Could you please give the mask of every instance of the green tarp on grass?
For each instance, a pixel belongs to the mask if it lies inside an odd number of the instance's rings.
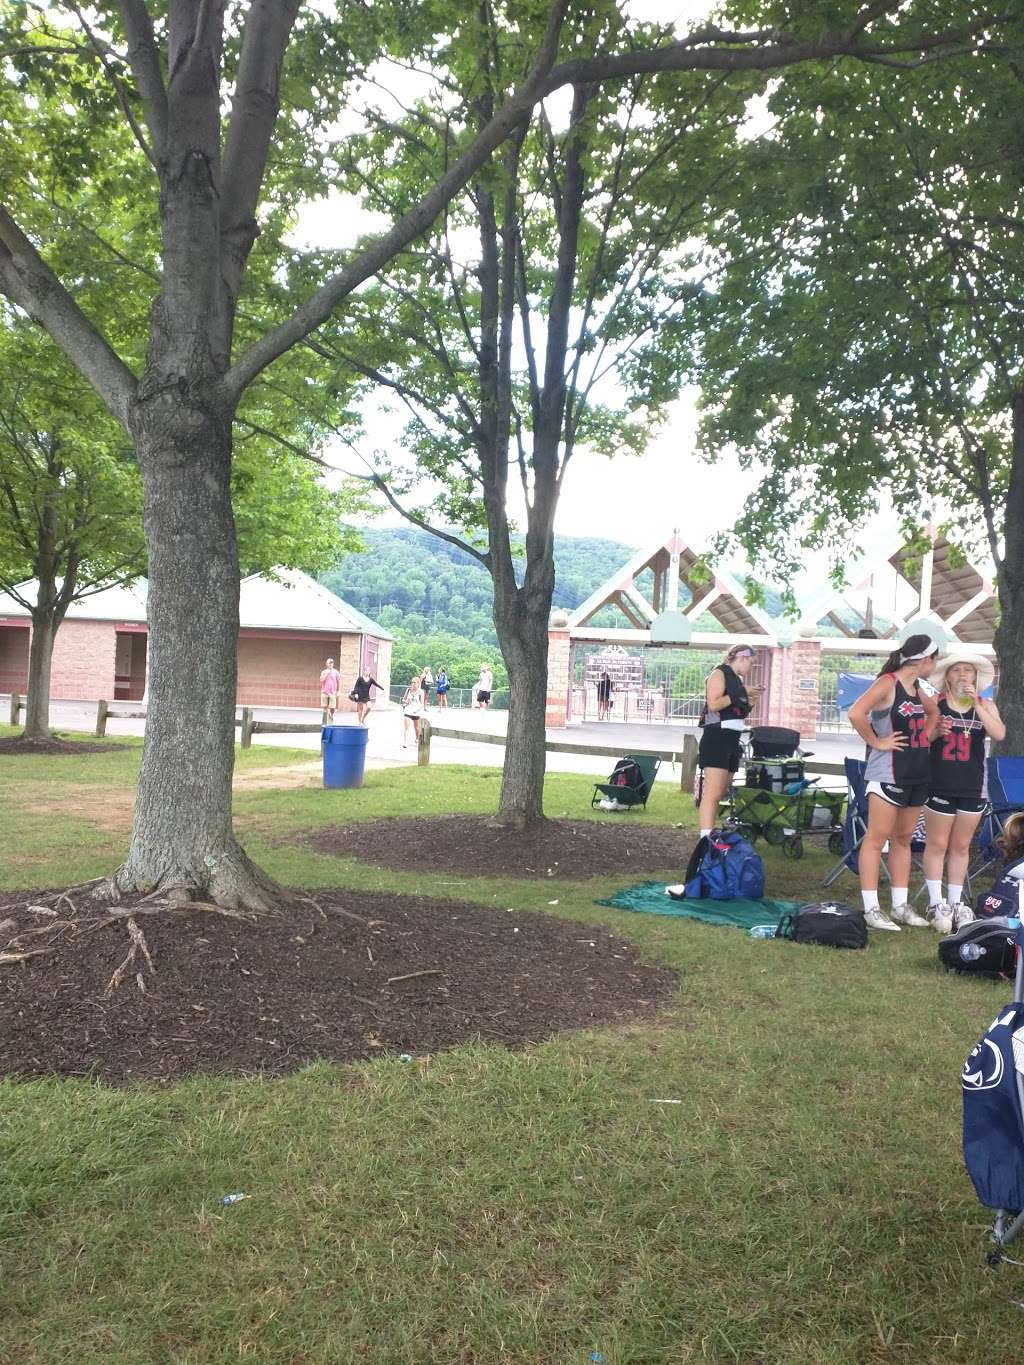
[[[739,898],[727,901],[718,901],[702,899],[686,900],[675,900],[666,893],[666,883],[647,882],[619,892],[610,898],[598,901],[599,904],[635,912],[659,914],[674,917],[688,918],[712,924],[727,925],[748,929],[758,924],[776,924],[783,915],[793,913],[799,906],[799,902],[764,899],[752,900]]]

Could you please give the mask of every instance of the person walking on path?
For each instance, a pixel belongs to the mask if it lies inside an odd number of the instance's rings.
[[[429,666],[425,666],[421,675],[421,688],[424,710],[428,709],[430,704],[430,695],[431,691],[434,686],[434,678]]]
[[[612,683],[609,672],[605,669],[602,673],[597,685],[598,720],[610,721],[612,705]]]
[[[322,725],[333,724],[337,703],[341,679],[340,673],[334,666],[334,658],[326,658],[326,666],[320,674],[320,687],[322,714]]]
[[[479,677],[476,686],[476,698],[475,705],[480,709],[486,710],[491,700],[493,685],[493,674],[489,665],[483,664],[480,668]]]
[[[927,926],[929,921],[917,914],[908,903],[912,837],[930,789],[932,741],[950,732],[950,719],[941,714],[935,699],[920,686],[920,680],[932,674],[939,646],[925,633],[913,635],[889,656],[876,680],[849,709],[850,723],[867,745],[865,772],[868,808],[868,828],[858,851],[858,870],[866,922],[870,928],[899,931],[901,924],[912,927]],[[887,843],[893,917],[886,916],[879,904],[878,885],[882,852]]]
[[[994,679],[993,663],[983,658],[956,652],[940,662],[935,671],[934,683],[939,691],[938,709],[952,727],[931,744],[930,792],[925,807],[926,846],[922,862],[929,903],[928,918],[935,930],[946,935],[974,919],[972,908],[961,901],[969,862],[971,841],[983,816],[987,799],[986,740],[1002,740],[1007,732],[995,703],[979,695]],[[948,878],[946,898],[941,895],[944,869]]]
[[[420,736],[420,719],[423,712],[422,689],[422,678],[417,674],[411,680],[402,697],[401,703],[403,712],[403,737],[402,748],[408,747],[408,735],[411,728],[416,745]]]
[[[448,705],[448,694],[450,687],[450,682],[448,677],[446,668],[442,666],[438,668],[435,685],[438,704],[439,709],[447,709]]]
[[[381,685],[372,676],[361,673],[357,678],[349,698],[356,703],[357,722],[366,725],[368,716],[373,708],[373,703],[371,699],[371,688],[382,690]]]

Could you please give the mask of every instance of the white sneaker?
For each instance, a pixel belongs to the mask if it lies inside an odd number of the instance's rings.
[[[947,935],[952,932],[953,924],[953,916],[950,907],[943,901],[930,906],[927,912],[927,918],[932,928],[943,935]]]
[[[909,927],[929,927],[929,920],[916,913],[908,902],[902,905],[893,907],[891,919]]]
[[[872,908],[864,911],[865,923],[871,928],[900,932],[900,926],[896,924],[879,908]]]
[[[976,917],[972,909],[968,904],[961,902],[952,906],[951,910],[953,931],[956,932],[961,928],[975,921]]]

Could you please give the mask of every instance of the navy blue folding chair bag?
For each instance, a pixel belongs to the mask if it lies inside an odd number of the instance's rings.
[[[980,1202],[986,1207],[1015,1214],[1024,1208],[1024,1111],[1021,1100],[1021,1078],[1015,1064],[1015,1037],[1024,1025],[1024,1003],[1013,1003],[1005,1008],[967,1058],[962,1073],[963,1107],[963,1146],[965,1163]]]
[[[991,1237],[998,1249],[988,1257],[991,1265],[1001,1260],[1003,1249],[1024,1230],[1024,952],[1024,931],[1016,917],[1009,922],[1016,925],[1017,962],[1012,1002],[1003,1010],[966,1059],[961,1076],[963,1099],[963,1145],[965,1164],[981,1204],[996,1211]]]

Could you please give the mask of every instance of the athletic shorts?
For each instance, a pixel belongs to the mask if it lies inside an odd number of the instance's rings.
[[[925,782],[904,787],[873,781],[868,783],[866,789],[867,795],[874,795],[883,799],[886,803],[899,808],[910,808],[924,805],[928,797],[929,788]]]
[[[699,744],[698,758],[699,766],[703,769],[713,768],[726,770],[734,774],[739,768],[742,731],[725,729],[716,724],[703,730]]]
[[[981,814],[988,804],[985,798],[955,795],[951,796],[945,796],[932,794],[926,802],[926,809],[936,814],[953,817],[958,813],[975,814]]]
[[[477,696],[478,703],[489,703],[491,696],[491,692],[488,690],[479,690]]]

